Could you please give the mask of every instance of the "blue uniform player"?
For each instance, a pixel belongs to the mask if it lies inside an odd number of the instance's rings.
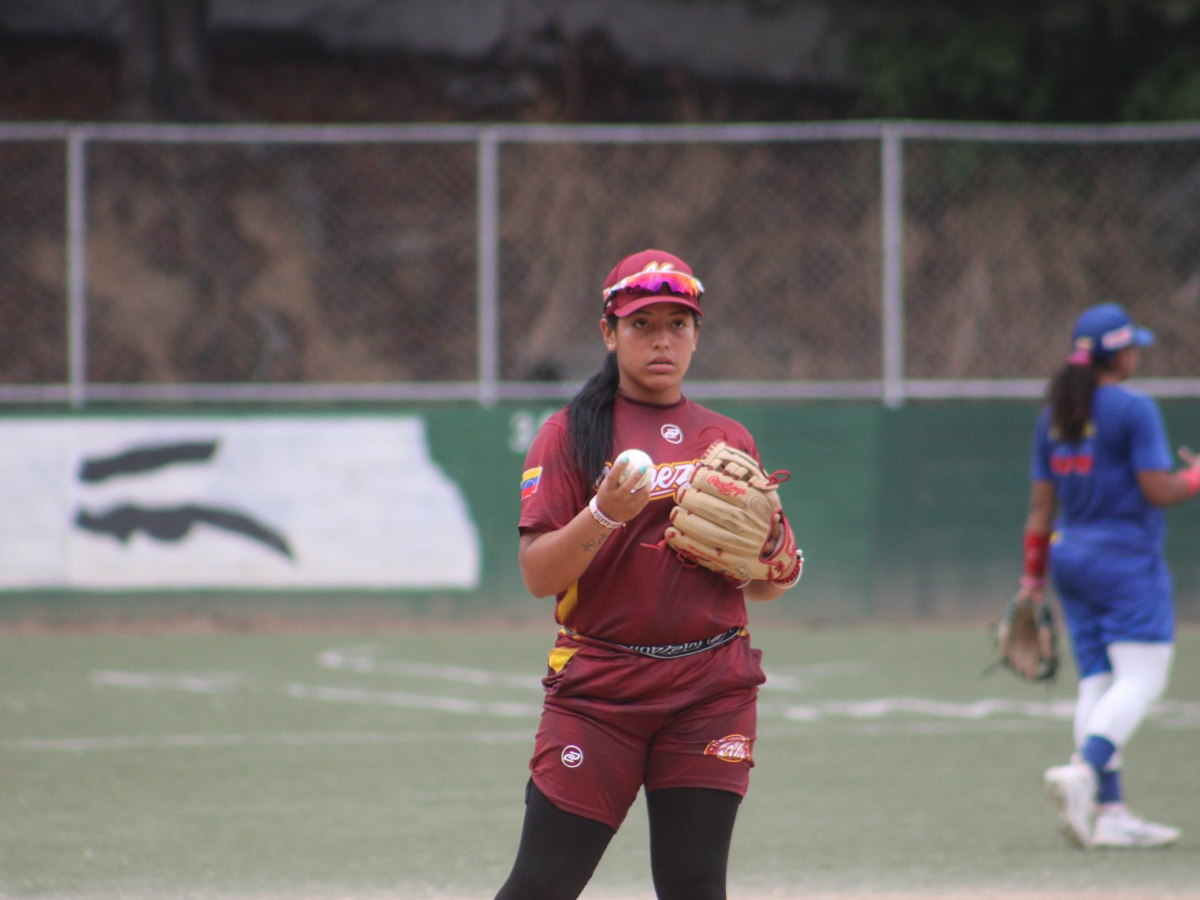
[[[1178,452],[1186,466],[1175,472],[1160,411],[1154,400],[1121,384],[1137,370],[1140,348],[1154,342],[1152,332],[1134,325],[1123,308],[1112,303],[1089,308],[1078,319],[1073,332],[1073,352],[1050,384],[1048,402],[1036,425],[1032,466],[1032,491],[1025,536],[1025,570],[1020,593],[1043,603],[1047,568],[1061,603],[1080,680],[1074,720],[1075,753],[1069,763],[1046,770],[1044,786],[1057,805],[1061,832],[1076,847],[1161,847],[1177,842],[1180,830],[1137,818],[1124,804],[1120,775],[1120,752],[1166,687],[1174,648],[1174,617],[1171,577],[1164,558],[1165,509],[1200,492],[1200,462],[1186,447]]]

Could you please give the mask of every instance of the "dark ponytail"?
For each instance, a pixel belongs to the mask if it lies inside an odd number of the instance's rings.
[[[1050,382],[1048,393],[1048,401],[1051,412],[1051,434],[1056,440],[1071,443],[1080,441],[1085,437],[1092,413],[1093,395],[1097,385],[1098,373],[1094,364],[1069,363],[1063,366]]]
[[[588,379],[568,405],[568,431],[575,450],[577,463],[590,490],[602,475],[612,447],[614,425],[613,411],[616,392],[619,381],[619,371],[615,352],[609,352],[600,370]]]
[[[1092,414],[1093,400],[1100,373],[1116,367],[1117,361],[1117,352],[1092,353],[1089,362],[1070,361],[1053,377],[1048,390],[1048,401],[1051,411],[1051,435],[1054,439],[1069,443],[1078,442],[1087,436]]]

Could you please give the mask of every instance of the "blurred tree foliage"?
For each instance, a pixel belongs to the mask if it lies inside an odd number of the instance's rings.
[[[1200,119],[1200,0],[1018,0],[989,4],[965,4],[958,0],[842,0],[834,5],[834,32],[844,44],[847,63],[861,79],[857,117],[966,119],[1002,121],[1103,122]]]

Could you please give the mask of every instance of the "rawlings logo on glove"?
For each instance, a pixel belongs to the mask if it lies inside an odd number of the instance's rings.
[[[706,479],[706,483],[714,488],[717,492],[723,496],[740,496],[745,495],[746,491],[733,482],[725,481],[715,475],[711,475]]]
[[[719,441],[710,446],[696,467],[689,484],[678,489],[665,536],[666,542],[685,562],[700,565],[743,585],[752,580],[764,580],[786,587],[792,587],[801,576],[804,561],[778,499],[778,483],[787,478],[787,472],[768,475],[751,455]],[[778,525],[777,539],[772,541],[772,531]]]

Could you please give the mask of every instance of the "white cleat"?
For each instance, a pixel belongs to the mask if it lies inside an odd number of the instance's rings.
[[[1091,843],[1092,847],[1119,848],[1154,848],[1165,847],[1175,843],[1180,838],[1180,829],[1143,820],[1125,809],[1109,812],[1102,812],[1097,816]]]
[[[1073,762],[1066,765],[1050,768],[1044,773],[1043,780],[1046,791],[1058,807],[1059,829],[1071,845],[1085,850],[1090,846],[1092,838],[1092,823],[1096,808],[1095,795],[1097,787],[1094,773],[1090,766],[1081,762]]]

